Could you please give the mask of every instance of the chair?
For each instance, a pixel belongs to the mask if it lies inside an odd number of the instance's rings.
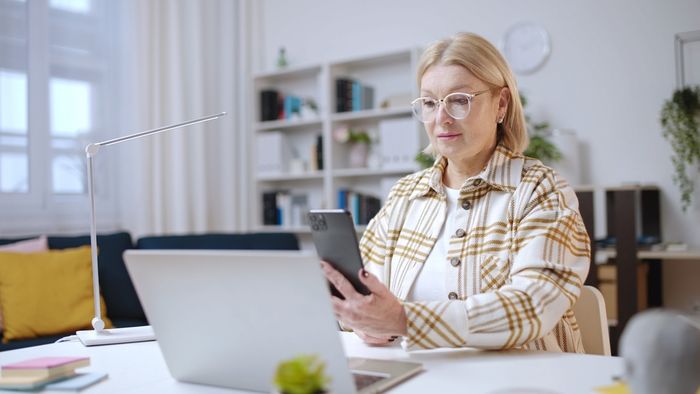
[[[611,354],[609,331],[604,298],[599,290],[591,286],[583,286],[578,300],[574,307],[574,314],[580,328],[583,343],[586,353],[610,356]]]

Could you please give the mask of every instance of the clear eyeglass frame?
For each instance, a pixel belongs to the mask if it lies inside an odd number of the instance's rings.
[[[419,97],[412,101],[411,105],[413,116],[419,121],[423,123],[428,123],[433,122],[438,111],[441,103],[448,115],[454,119],[460,120],[465,118],[470,114],[472,100],[477,96],[490,91],[492,89],[486,89],[472,93],[456,92],[447,95],[441,99],[437,99],[430,97]],[[431,106],[426,109],[426,105]]]

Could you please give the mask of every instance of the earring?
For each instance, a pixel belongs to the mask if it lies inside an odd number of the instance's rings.
[[[502,124],[504,120],[504,117],[502,117],[498,120],[498,124]]]

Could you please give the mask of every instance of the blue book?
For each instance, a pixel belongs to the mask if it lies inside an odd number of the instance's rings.
[[[347,190],[345,189],[339,189],[338,192],[338,208],[341,209],[347,209]]]
[[[300,116],[301,104],[301,99],[298,97],[289,95],[284,98],[284,111],[285,119],[291,119],[296,113],[296,116]]]
[[[352,84],[352,111],[358,111],[362,110],[362,105],[361,101],[362,95],[362,86],[359,82],[355,81]]]
[[[352,192],[350,196],[350,205],[351,211],[353,218],[353,222],[355,225],[359,225],[360,209],[360,196],[357,192]]]
[[[108,377],[106,372],[87,372],[85,373],[79,373],[72,377],[53,383],[52,382],[43,387],[48,390],[56,390],[75,391],[83,389],[99,382]]]

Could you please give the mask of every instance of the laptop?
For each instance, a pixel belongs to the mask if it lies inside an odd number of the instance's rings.
[[[316,355],[325,363],[327,375],[331,377],[329,391],[335,393],[371,393],[380,392],[412,376],[422,370],[421,364],[391,360],[349,359],[345,356],[330,300],[329,289],[316,256],[305,252],[273,251],[171,250],[127,250],[124,255],[127,267],[147,317],[152,327],[171,375],[179,381],[270,393],[274,389],[273,378],[278,364],[301,355]]]

